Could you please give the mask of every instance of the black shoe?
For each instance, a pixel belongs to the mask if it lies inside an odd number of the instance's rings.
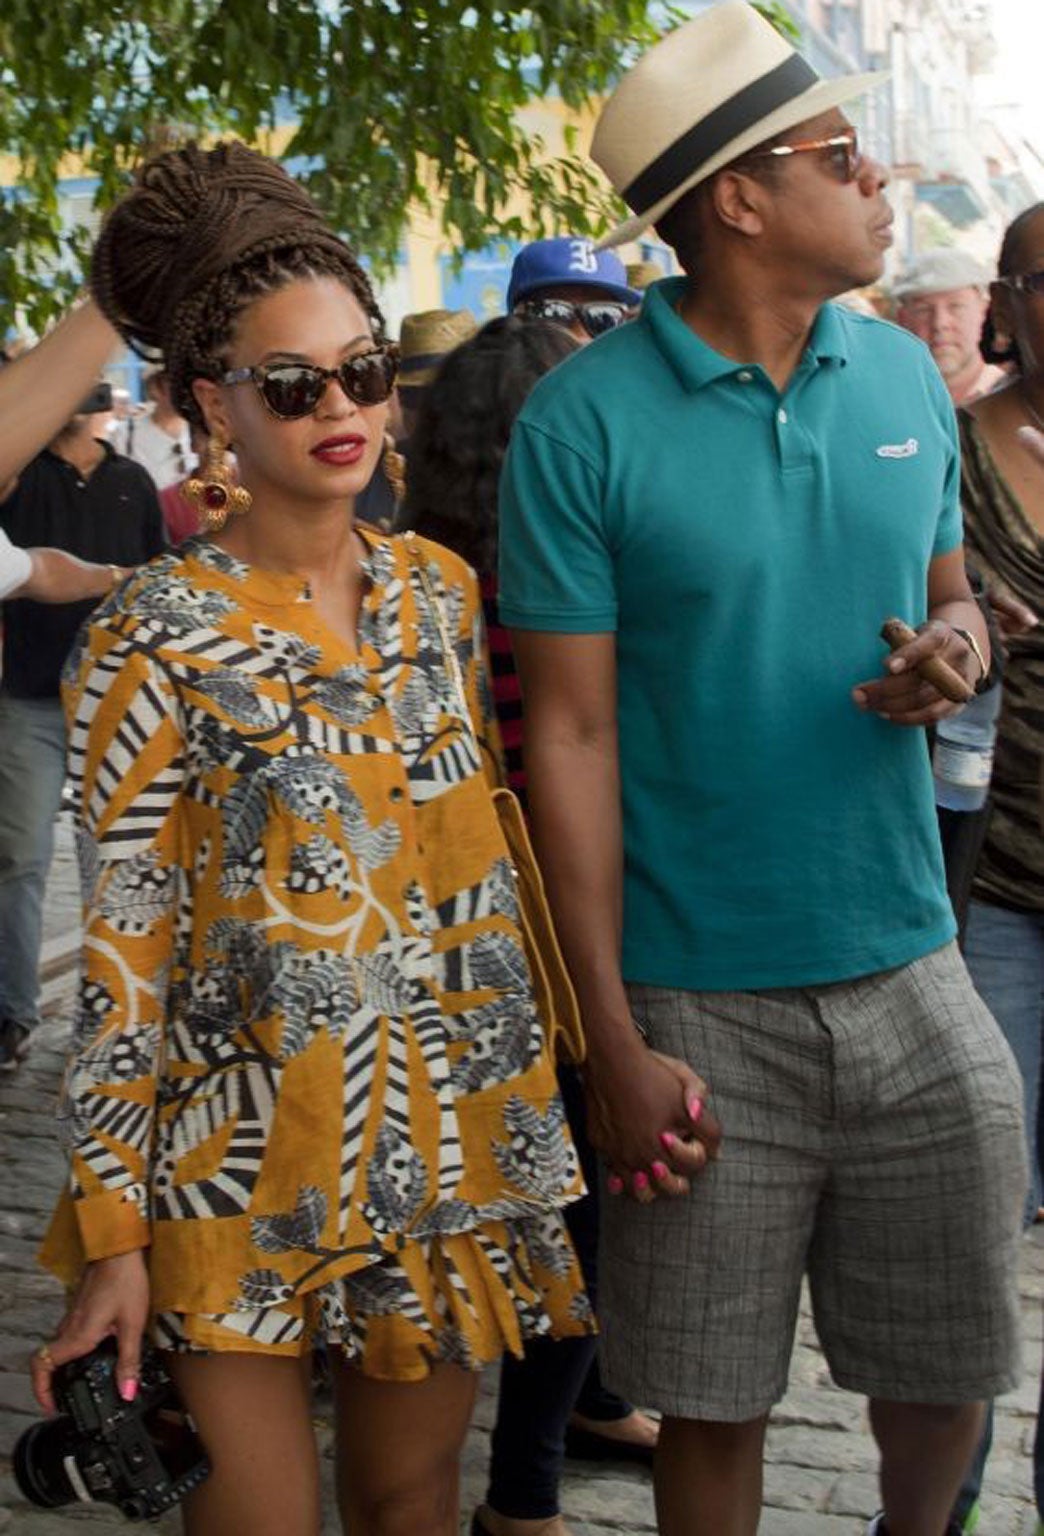
[[[28,1053],[30,1033],[29,1028],[12,1020],[3,1019],[0,1023],[0,1072],[14,1072]]]
[[[571,1460],[608,1461],[635,1463],[652,1467],[655,1447],[610,1437],[588,1429],[571,1425],[566,1428],[564,1443],[564,1455]]]

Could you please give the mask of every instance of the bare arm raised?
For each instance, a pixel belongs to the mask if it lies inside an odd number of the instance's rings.
[[[0,487],[4,486],[42,449],[73,416],[78,405],[120,344],[117,334],[90,300],[71,311],[36,347],[0,369]]]

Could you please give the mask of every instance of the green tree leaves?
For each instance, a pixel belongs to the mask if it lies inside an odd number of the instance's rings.
[[[62,307],[81,278],[83,258],[98,211],[118,196],[135,164],[153,147],[195,135],[237,134],[249,140],[285,125],[279,150],[304,161],[304,177],[338,229],[379,266],[390,264],[400,245],[411,205],[435,214],[448,238],[459,248],[479,248],[495,233],[525,239],[560,228],[581,232],[601,230],[618,212],[571,135],[557,156],[519,117],[521,108],[550,96],[577,110],[610,87],[618,72],[662,30],[665,12],[643,0],[533,0],[526,5],[456,0],[63,0],[47,7],[36,0],[4,0],[0,21],[0,154],[12,156],[19,189],[3,191],[0,203],[0,335],[20,309],[38,327]],[[58,182],[76,174],[98,179],[96,210],[84,202],[73,225],[64,228],[59,215]],[[683,17],[667,11],[668,26]],[[773,0],[761,9],[781,12]]]

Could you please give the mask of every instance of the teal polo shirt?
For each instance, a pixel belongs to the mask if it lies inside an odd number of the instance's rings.
[[[923,343],[893,326],[827,303],[819,313],[802,359],[782,394],[760,368],[723,357],[701,341],[675,313],[686,280],[673,278],[649,289],[640,317],[578,353],[537,385],[516,423],[502,480],[500,597],[502,621],[511,628],[562,633],[616,633],[624,866],[623,974],[628,981],[689,989],[724,990],[824,984],[902,965],[949,941],[956,931],[946,892],[925,733],[860,712],[849,690],[882,670],[881,622],[895,614],[915,626],[925,619],[928,564],[961,544],[958,444],[950,398]]]

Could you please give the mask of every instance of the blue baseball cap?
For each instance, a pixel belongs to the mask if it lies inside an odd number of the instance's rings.
[[[590,287],[607,297],[630,306],[637,306],[641,301],[641,294],[627,284],[625,267],[613,250],[596,250],[592,241],[586,238],[565,236],[538,240],[524,247],[514,259],[506,301],[509,314],[520,301],[549,288],[568,286]]]

